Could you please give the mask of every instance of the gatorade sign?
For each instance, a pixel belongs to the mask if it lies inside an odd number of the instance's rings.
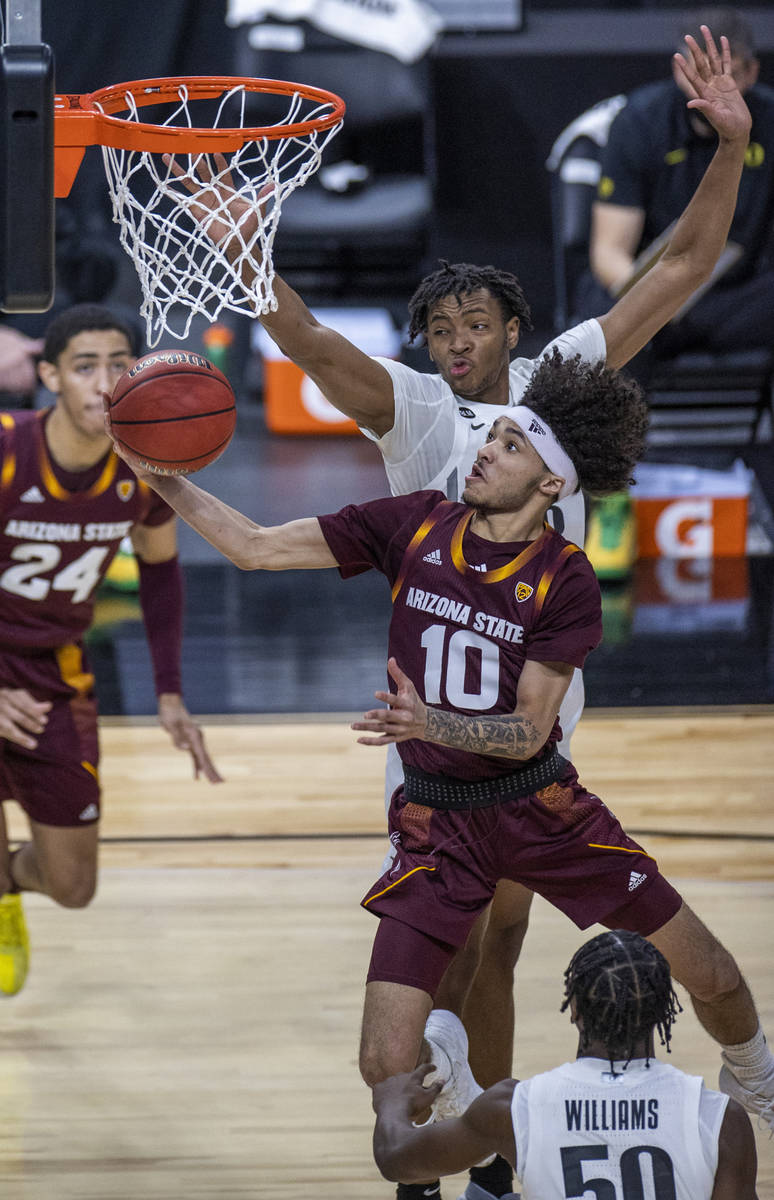
[[[286,434],[358,434],[358,426],[331,404],[312,380],[294,363],[284,356],[257,321],[253,345],[263,359],[263,392],[265,420],[271,432]],[[353,308],[315,310],[314,315],[322,324],[334,329],[368,355],[397,359],[400,349],[400,337],[388,312],[382,309]]]
[[[687,497],[637,500],[636,505],[638,532],[638,556],[644,558],[657,557],[709,559],[722,556],[742,556],[745,552],[747,515],[747,497],[725,497],[697,496]]]
[[[741,463],[725,472],[675,465],[640,464],[636,469],[636,484],[632,492],[635,503],[638,539],[638,558],[706,559],[744,556],[746,547],[749,475]]]

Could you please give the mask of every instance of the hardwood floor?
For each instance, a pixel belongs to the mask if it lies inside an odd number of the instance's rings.
[[[370,1155],[372,1113],[356,1064],[362,987],[375,922],[357,903],[378,870],[383,850],[382,753],[357,746],[346,718],[272,723],[248,719],[206,723],[209,744],[228,780],[217,787],[190,781],[188,763],[153,726],[106,721],[103,733],[104,834],[100,894],[86,911],[65,911],[36,895],[25,898],[33,950],[30,976],[24,992],[3,1004],[5,1051],[0,1079],[0,1182],[3,1200],[178,1200],[217,1198],[388,1200],[394,1189],[378,1177]],[[774,712],[757,709],[747,713],[587,715],[576,735],[575,756],[584,777],[652,851],[700,915],[735,953],[757,999],[765,1027],[774,1031],[774,843],[770,775],[763,767],[774,736]],[[562,970],[585,935],[538,898],[517,981],[516,1075],[532,1074],[574,1054],[573,1030],[560,1010]],[[717,1083],[718,1053],[687,1006],[675,1029],[673,1063]],[[774,1200],[774,1143],[759,1131],[760,1200]],[[444,1181],[445,1200],[459,1196],[464,1178]]]

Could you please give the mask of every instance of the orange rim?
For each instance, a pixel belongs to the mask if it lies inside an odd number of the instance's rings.
[[[298,137],[329,129],[343,120],[345,105],[341,98],[327,90],[293,82],[239,77],[204,76],[200,77],[169,77],[126,82],[81,95],[56,95],[55,100],[55,147],[64,149],[98,144],[113,148],[153,152],[194,154],[236,150],[249,141]],[[138,108],[153,104],[178,101],[181,86],[186,86],[189,99],[212,99],[229,90],[241,87],[250,92],[285,95],[298,94],[310,101],[330,106],[331,112],[313,118],[284,125],[237,128],[193,128],[186,126],[165,126],[114,117],[113,113],[129,110],[126,95],[131,93]]]
[[[345,103],[335,93],[307,85],[284,81],[223,76],[169,77],[126,82],[81,95],[56,95],[54,103],[54,193],[56,197],[68,196],[87,147],[95,144],[117,149],[175,154],[227,153],[236,151],[249,141],[300,137],[327,130],[341,122],[345,112]],[[179,101],[180,86],[185,86],[191,99],[212,99],[235,87],[243,87],[246,91],[284,95],[300,95],[306,100],[330,107],[331,111],[308,120],[282,125],[242,128],[193,128],[186,126],[164,126],[116,117],[110,114],[129,110],[126,100],[127,93],[132,95],[138,108],[155,103]]]

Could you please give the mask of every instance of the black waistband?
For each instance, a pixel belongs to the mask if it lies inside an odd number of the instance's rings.
[[[487,807],[508,800],[528,796],[558,780],[569,762],[554,748],[548,755],[536,762],[503,776],[473,781],[427,773],[415,767],[404,764],[405,787],[404,792],[407,800],[414,803],[444,810]]]

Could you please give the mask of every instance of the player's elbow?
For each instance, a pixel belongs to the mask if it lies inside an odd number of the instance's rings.
[[[246,571],[275,569],[272,559],[271,550],[265,537],[266,531],[258,526],[247,531],[236,541],[229,551],[227,556],[238,569]]]
[[[717,254],[687,253],[670,254],[667,248],[658,265],[669,279],[667,286],[670,293],[679,293],[685,300],[699,287],[709,280],[717,260]]]
[[[384,1178],[389,1182],[411,1184],[424,1181],[428,1171],[424,1170],[418,1173],[416,1169],[412,1170],[410,1165],[405,1161],[405,1157],[398,1152],[386,1150],[379,1151],[375,1150],[374,1156],[377,1167]]]

